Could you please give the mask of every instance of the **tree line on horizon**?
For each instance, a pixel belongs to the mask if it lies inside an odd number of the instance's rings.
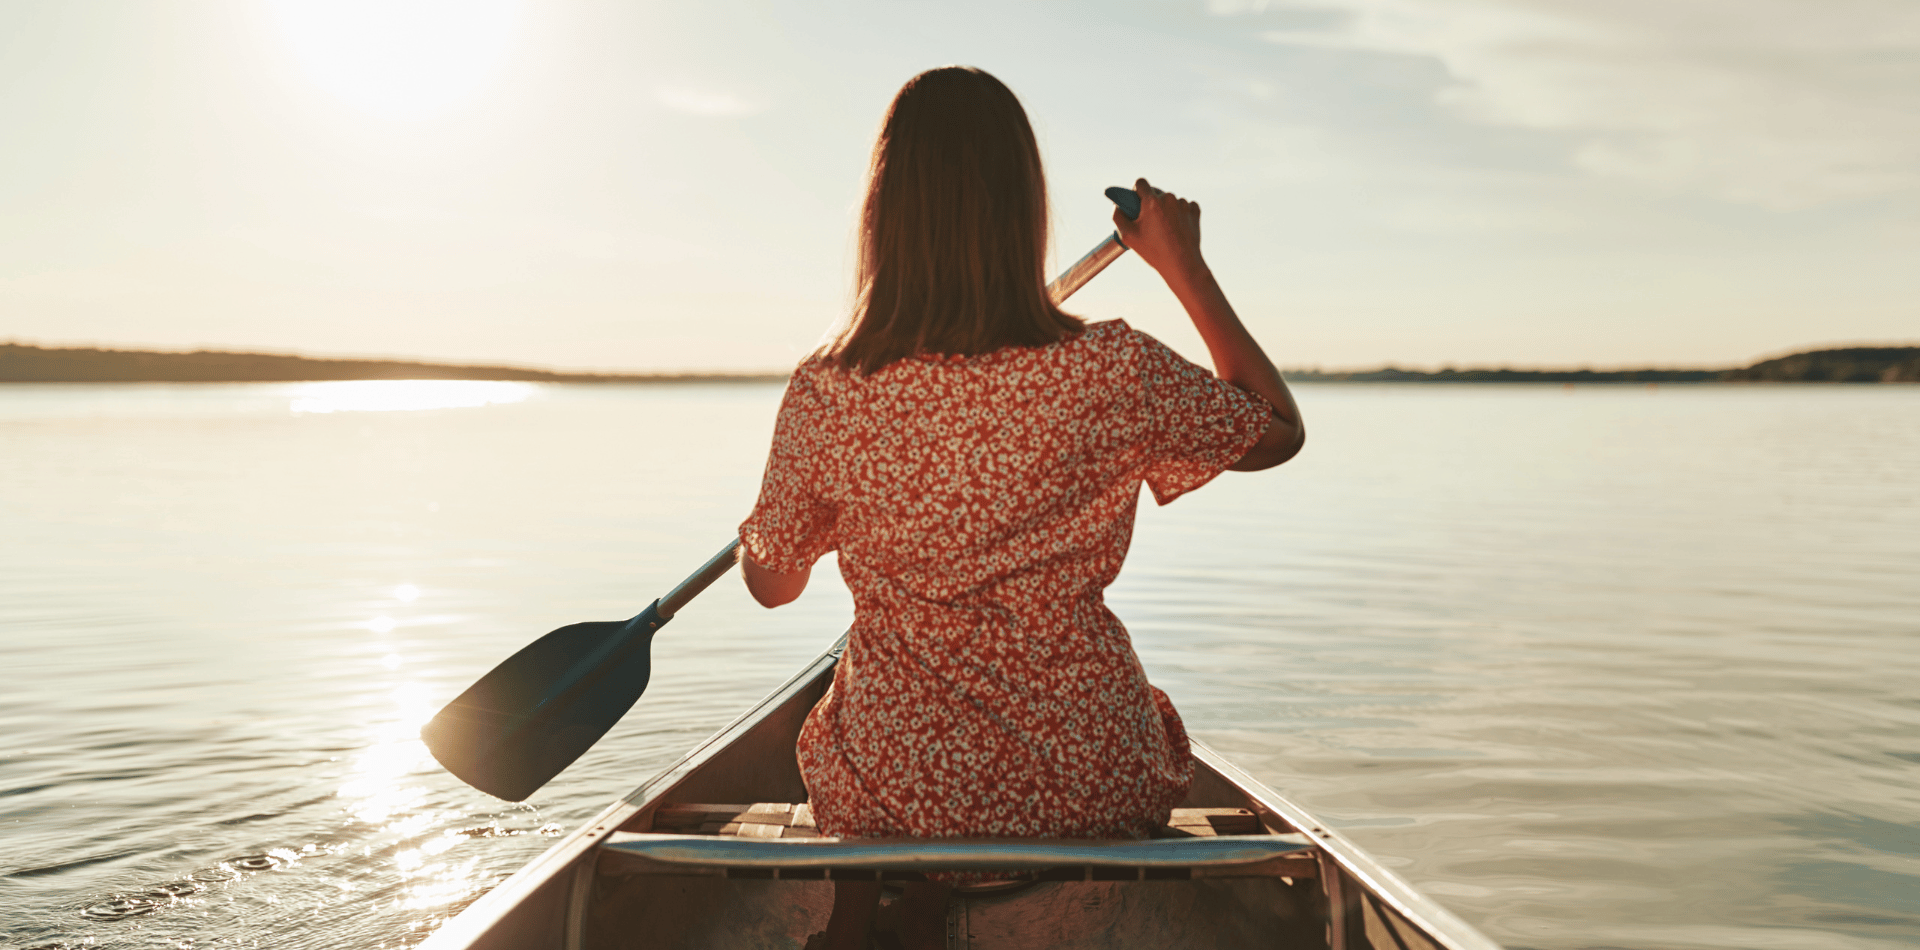
[[[501,365],[466,365],[394,360],[312,358],[289,355],[216,351],[173,352],[87,348],[45,348],[28,344],[0,343],[0,382],[281,382],[414,379],[616,383],[702,381],[772,381],[786,378],[780,373],[569,373]],[[1729,369],[1550,370],[1448,368],[1431,372],[1391,367],[1359,371],[1290,370],[1287,377],[1298,382],[1486,382],[1617,383],[1784,382],[1885,383],[1920,382],[1920,346],[1834,348],[1806,351]]]
[[[318,358],[289,355],[202,350],[182,352],[80,348],[45,348],[27,344],[0,343],[0,382],[284,382],[423,379],[585,383],[673,381],[783,380],[786,374],[720,373],[571,373],[505,365],[468,365],[399,360]]]
[[[1308,370],[1287,372],[1289,379],[1305,382],[1609,382],[1640,383],[1771,382],[1893,383],[1920,382],[1920,346],[1908,347],[1849,347],[1806,351],[1757,362],[1748,366],[1724,369],[1532,370],[1508,369],[1445,369],[1431,372],[1387,367],[1375,370],[1331,372]]]

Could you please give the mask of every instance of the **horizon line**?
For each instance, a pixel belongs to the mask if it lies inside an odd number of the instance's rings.
[[[585,376],[631,378],[788,378],[793,367],[753,369],[654,369],[566,368],[505,360],[455,362],[445,358],[369,355],[318,355],[292,350],[258,349],[230,349],[217,345],[199,344],[186,348],[90,343],[55,344],[6,337],[0,344],[51,352],[68,351],[173,356],[200,354],[297,360],[327,363],[376,363],[467,370],[495,369],[558,376]],[[1612,373],[1641,371],[1724,371],[1744,368],[1774,359],[1827,350],[1866,348],[1920,348],[1920,340],[1908,341],[1842,341],[1802,345],[1769,353],[1742,364],[1711,365],[1674,363],[1547,365],[1517,365],[1510,362],[1479,364],[1451,361],[1427,365],[1404,365],[1392,360],[1366,367],[1328,367],[1324,364],[1299,365],[1282,368],[1282,372],[1328,375],[1401,371],[1433,374],[1480,372],[1567,373],[1581,372]]]

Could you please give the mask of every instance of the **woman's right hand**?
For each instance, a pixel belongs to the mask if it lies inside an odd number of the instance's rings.
[[[1145,178],[1139,178],[1134,189],[1140,198],[1140,212],[1137,219],[1129,219],[1117,209],[1114,214],[1114,222],[1124,244],[1167,279],[1195,273],[1206,268],[1200,249],[1200,205],[1154,187]]]

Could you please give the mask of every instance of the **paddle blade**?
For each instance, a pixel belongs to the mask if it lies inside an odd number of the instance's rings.
[[[481,791],[509,801],[523,801],[585,752],[633,706],[649,682],[651,636],[665,622],[656,612],[657,603],[630,621],[578,623],[554,630],[501,663],[445,707],[422,730],[421,737],[436,759],[457,777]]]

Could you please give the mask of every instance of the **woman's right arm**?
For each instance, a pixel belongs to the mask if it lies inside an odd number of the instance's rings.
[[[1218,378],[1263,398],[1273,407],[1274,420],[1260,440],[1229,468],[1239,471],[1254,471],[1274,467],[1294,457],[1304,444],[1305,434],[1300,412],[1283,377],[1239,319],[1200,252],[1200,205],[1152,187],[1144,178],[1137,181],[1136,190],[1142,200],[1139,217],[1131,221],[1117,211],[1114,220],[1124,242],[1161,275],[1189,315],[1208,348]]]
[[[811,383],[816,368],[809,359],[796,368],[783,395],[761,487],[754,508],[739,530],[739,557],[744,582],[756,601],[769,609],[794,601],[806,588],[813,563],[836,546],[837,510],[814,491],[819,479],[818,462],[822,450],[817,440],[822,421],[832,414]]]

